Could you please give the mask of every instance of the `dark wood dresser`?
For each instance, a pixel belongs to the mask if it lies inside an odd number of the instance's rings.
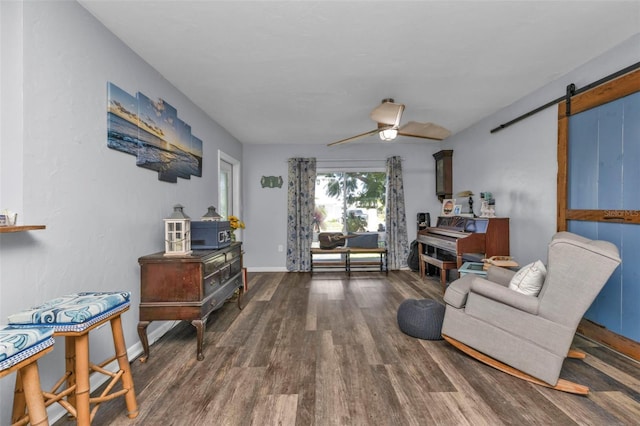
[[[240,306],[243,289],[243,271],[241,242],[235,242],[228,247],[217,250],[197,250],[186,256],[165,256],[163,252],[147,255],[138,259],[141,269],[141,301],[139,309],[138,332],[144,351],[141,361],[145,362],[149,356],[149,347],[146,330],[150,322],[158,320],[183,320],[190,321],[197,331],[197,360],[203,360],[203,340],[206,323],[210,313],[219,308],[238,291],[238,306]]]

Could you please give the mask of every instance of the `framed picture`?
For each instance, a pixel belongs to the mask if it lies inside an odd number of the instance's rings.
[[[454,215],[455,203],[456,199],[443,199],[442,206],[442,215],[445,216],[452,216]]]
[[[461,215],[462,205],[456,204],[454,207],[453,215]]]

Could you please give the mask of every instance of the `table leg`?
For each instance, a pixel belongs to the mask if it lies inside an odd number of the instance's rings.
[[[76,354],[75,339],[72,337],[65,337],[65,362],[66,372],[68,372],[68,375],[66,379],[66,385],[67,389],[70,389],[76,385],[76,376],[75,372],[76,368]],[[76,398],[75,396],[76,392],[73,392],[67,396],[67,401],[71,406],[76,407]]]
[[[140,321],[137,327],[138,333],[141,343],[143,347],[143,355],[139,358],[141,363],[143,363],[147,361],[149,357],[149,346],[147,334],[147,328],[151,321]]]
[[[127,350],[123,334],[121,316],[118,315],[110,320],[115,351],[119,367],[123,371],[122,380],[122,388],[127,390],[125,396],[125,400],[128,412],[128,418],[134,418],[138,416],[138,410],[130,365],[127,355]]]
[[[241,302],[243,299],[244,291],[245,293],[244,287],[239,287],[238,290],[238,292],[239,290],[237,299],[238,307],[241,311],[242,310],[244,306],[243,307]]]
[[[25,399],[28,410],[30,424],[34,426],[49,425],[39,378],[37,364],[34,362],[23,367],[20,372],[21,373]]]
[[[204,358],[203,353],[203,342],[206,319],[207,318],[199,320],[192,320],[191,323],[196,329],[197,333],[197,360],[201,362]]]
[[[89,373],[90,369],[89,362],[89,332],[73,337],[67,336],[65,340],[72,340],[75,348],[75,362],[74,371],[71,377],[75,376],[76,380],[75,405],[77,413],[77,426],[89,426],[91,422],[90,415],[90,384]]]
[[[25,415],[26,411],[26,404],[25,393],[22,379],[21,370],[17,370],[15,380],[14,395],[12,417],[12,423],[16,423],[19,419]]]

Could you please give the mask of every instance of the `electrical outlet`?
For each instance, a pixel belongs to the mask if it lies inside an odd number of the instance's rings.
[[[283,245],[278,245],[278,252],[283,252]]]

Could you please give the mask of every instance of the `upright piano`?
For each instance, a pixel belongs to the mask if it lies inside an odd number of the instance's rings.
[[[427,263],[441,267],[445,265],[457,265],[457,270],[461,267],[464,261],[478,261],[493,256],[506,256],[510,255],[509,242],[509,218],[482,218],[455,216],[442,216],[437,219],[436,226],[427,228],[419,231],[417,237],[420,255],[428,256]],[[424,274],[424,262],[420,261],[421,274]]]

